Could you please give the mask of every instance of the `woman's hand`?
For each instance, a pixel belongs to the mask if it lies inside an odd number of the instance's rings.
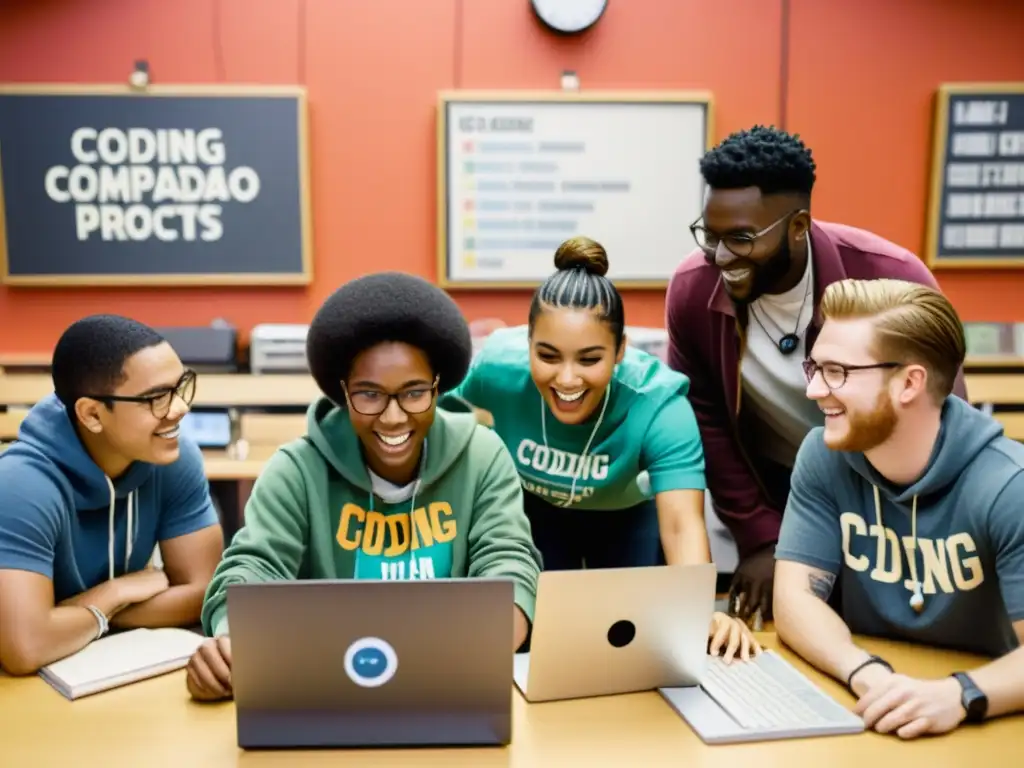
[[[726,663],[731,662],[738,652],[740,658],[746,661],[761,651],[761,647],[752,634],[746,624],[721,612],[714,612],[709,632],[709,654],[714,655],[722,654]]]

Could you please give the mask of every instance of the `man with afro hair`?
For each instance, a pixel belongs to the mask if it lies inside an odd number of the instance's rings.
[[[324,396],[309,406],[306,436],[280,448],[259,476],[245,510],[245,524],[226,551],[207,591],[201,619],[209,638],[188,663],[188,690],[199,701],[232,696],[226,596],[229,584],[298,579],[361,579],[410,580],[471,577],[508,577],[514,582],[514,630],[510,652],[524,644],[532,618],[541,558],[532,541],[516,467],[500,438],[470,415],[435,410],[438,396],[456,387],[467,373],[472,358],[471,334],[459,309],[445,292],[420,278],[400,273],[379,273],[352,280],[328,297],[308,328],[307,353],[310,369]]]
[[[771,617],[775,546],[788,496],[791,472],[798,448],[811,428],[824,424],[824,413],[804,395],[807,383],[802,365],[820,330],[819,306],[825,287],[842,279],[896,278],[938,288],[932,274],[913,253],[868,231],[811,218],[811,199],[817,170],[811,152],[799,137],[773,127],[755,126],[732,134],[704,155],[699,165],[707,188],[702,215],[689,226],[698,247],[682,261],[671,279],[666,298],[666,322],[669,335],[668,363],[690,378],[690,398],[698,420],[704,447],[708,488],[716,512],[736,541],[739,558],[730,593],[730,609],[746,619],[759,612],[763,619]],[[954,393],[966,396],[961,371]]]

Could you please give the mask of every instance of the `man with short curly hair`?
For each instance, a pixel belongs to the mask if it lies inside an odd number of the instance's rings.
[[[312,375],[325,395],[309,407],[307,435],[277,450],[259,477],[245,509],[245,524],[230,545],[207,590],[201,619],[209,638],[188,664],[188,687],[195,699],[210,700],[231,697],[231,658],[226,592],[230,584],[306,579],[416,580],[471,577],[508,577],[514,584],[514,650],[524,644],[533,615],[540,561],[523,507],[522,487],[512,458],[495,432],[477,424],[475,416],[436,410],[437,397],[456,387],[466,375],[473,354],[468,325],[452,298],[422,278],[395,272],[365,276],[340,287],[319,309],[308,330],[307,355]]]
[[[704,155],[700,165],[707,189],[702,215],[689,227],[698,247],[676,269],[667,292],[666,319],[669,335],[668,363],[691,379],[690,399],[698,419],[705,453],[707,484],[716,512],[736,540],[740,560],[732,584],[730,607],[746,619],[759,609],[763,618],[770,617],[774,554],[796,453],[807,432],[824,421],[816,405],[805,398],[802,364],[820,329],[818,308],[825,286],[845,278],[897,278],[937,288],[933,275],[913,253],[866,230],[812,219],[811,200],[817,170],[811,152],[799,137],[772,127],[757,126],[731,135]],[[961,374],[957,378],[955,394],[966,396]]]

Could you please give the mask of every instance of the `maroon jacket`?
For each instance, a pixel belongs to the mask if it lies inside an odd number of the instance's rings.
[[[738,318],[736,309],[722,285],[718,269],[707,264],[699,248],[684,259],[671,278],[666,301],[666,323],[669,334],[668,364],[690,378],[690,401],[697,417],[704,447],[708,488],[718,514],[735,539],[741,558],[762,546],[777,541],[781,523],[784,499],[771,499],[744,453],[740,438],[740,390],[739,363],[745,338],[745,318]],[[843,225],[814,221],[811,228],[811,243],[814,266],[814,314],[807,332],[806,348],[811,349],[821,328],[819,306],[825,286],[843,279],[898,278],[938,288],[930,271],[913,253],[867,231]],[[956,383],[955,393],[966,398],[962,369]]]

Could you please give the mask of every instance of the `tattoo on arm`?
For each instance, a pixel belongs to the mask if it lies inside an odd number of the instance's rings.
[[[809,589],[811,593],[823,601],[827,601],[831,594],[836,578],[835,574],[817,570],[810,572],[808,577],[809,583]]]

